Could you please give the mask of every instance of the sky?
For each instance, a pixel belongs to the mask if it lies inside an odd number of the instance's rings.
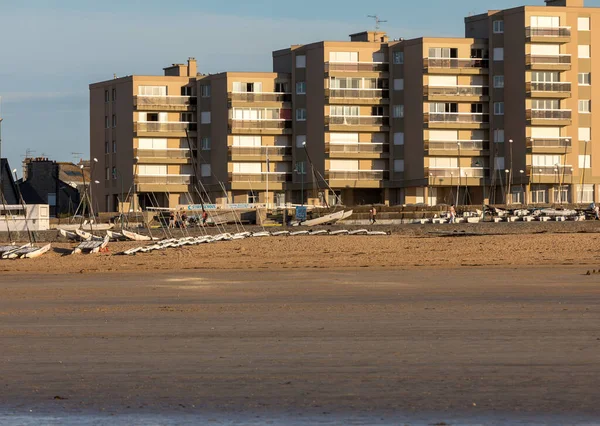
[[[18,168],[28,149],[33,156],[46,156],[59,162],[89,157],[89,84],[119,76],[135,74],[160,74],[166,65],[185,62],[189,56],[197,58],[200,73],[212,73],[226,71],[270,71],[272,51],[299,44],[323,40],[347,40],[348,34],[374,28],[374,22],[366,15],[378,15],[387,22],[380,27],[393,39],[426,36],[464,36],[463,16],[525,4],[542,5],[544,0],[380,0],[375,3],[363,0],[303,0],[299,3],[276,0],[101,0],[0,0],[0,96],[2,100],[2,157],[7,157],[14,168]],[[586,0],[586,5],[600,7],[600,0]]]

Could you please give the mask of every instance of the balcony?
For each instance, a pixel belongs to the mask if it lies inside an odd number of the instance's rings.
[[[189,164],[191,156],[189,149],[142,149],[136,148],[134,151],[134,157],[139,158],[139,162],[145,164]]]
[[[136,175],[134,179],[138,192],[189,192],[189,185],[194,184],[194,178],[190,175]]]
[[[376,159],[389,157],[389,144],[385,143],[341,143],[338,142],[334,143],[325,143],[325,151],[329,156],[331,158],[362,158],[369,159],[374,158]]]
[[[231,133],[236,134],[271,134],[275,135],[292,134],[292,121],[284,119],[272,119],[250,120],[229,119],[229,128]]]
[[[489,114],[485,113],[469,113],[447,112],[438,113],[434,112],[424,113],[424,119],[430,128],[466,129],[482,129],[489,128]]]
[[[556,55],[534,55],[530,54],[526,56],[526,65],[532,70],[544,70],[567,71],[571,69],[571,55],[566,54]]]
[[[292,100],[292,95],[291,93],[249,92],[228,92],[228,101],[232,103],[275,103],[279,104],[293,101]]]
[[[489,168],[471,168],[425,168],[425,177],[428,181],[429,185],[434,186],[452,186],[456,185],[467,186],[479,186],[483,184],[482,180],[488,179],[490,174]]]
[[[487,74],[489,73],[489,59],[469,58],[424,58],[424,67],[429,74],[466,74],[470,75]]]
[[[445,87],[439,86],[424,86],[424,96],[431,101],[448,101],[452,100],[459,101],[489,101],[489,90],[488,86],[449,86]]]
[[[573,170],[572,166],[568,165],[542,166],[537,166],[527,165],[527,173],[532,184],[548,184],[571,183],[573,179]]]
[[[458,155],[467,157],[472,156],[485,155],[489,154],[489,140],[467,140],[445,141],[437,141],[427,140],[423,142],[425,151],[429,153],[429,155],[450,156],[458,156]],[[460,151],[459,149],[459,145],[460,143]]]
[[[152,96],[138,95],[134,97],[134,105],[139,111],[191,111],[196,109],[197,99],[196,97],[182,96]]]
[[[361,130],[370,131],[388,130],[389,122],[389,116],[329,116],[325,118],[325,125],[328,126],[329,130],[337,130],[351,129],[359,131]]]
[[[564,126],[571,125],[572,119],[572,114],[571,110],[537,109],[529,109],[526,111],[527,115],[527,119],[531,125],[535,125]]]
[[[288,146],[229,146],[228,148],[230,157],[235,161],[244,161],[246,158],[250,161],[260,159],[266,160],[268,154],[270,160],[275,161],[279,159],[283,160],[284,157],[291,157],[292,153],[292,148]]]
[[[526,85],[526,90],[530,97],[537,98],[567,98],[571,97],[571,82],[528,82]]]
[[[354,188],[383,188],[388,180],[389,182],[389,171],[364,170],[352,171],[346,171],[330,170],[326,172],[325,177],[332,188],[345,188],[349,187]]]
[[[336,73],[359,73],[374,74],[387,73],[389,70],[389,63],[373,62],[325,62],[325,73],[329,74]]]
[[[166,133],[170,133],[170,136],[181,137],[186,137],[186,131],[191,132],[195,132],[197,129],[197,124],[188,122],[136,122],[134,128],[134,132],[140,134],[138,133],[156,134],[162,136]]]
[[[365,89],[345,88],[343,89],[335,88],[333,89],[325,89],[325,95],[329,104],[362,105],[372,105],[389,104],[389,89]]]
[[[566,137],[562,138],[545,138],[541,139],[527,138],[527,148],[533,153],[565,154],[572,152],[572,142],[570,138]]]
[[[526,27],[526,36],[527,42],[538,43],[548,42],[551,43],[568,43],[571,39],[571,27]]]
[[[230,180],[232,190],[266,190],[268,184],[269,190],[283,190],[286,182],[292,182],[292,174],[287,172],[238,173],[234,172],[229,174],[229,182]]]

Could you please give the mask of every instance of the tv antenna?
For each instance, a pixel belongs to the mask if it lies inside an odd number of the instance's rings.
[[[377,15],[369,15],[366,17],[374,19],[375,23],[375,30],[374,34],[375,42],[377,39],[377,35],[380,29],[382,23],[386,23],[389,21],[385,20],[381,20],[379,16]]]

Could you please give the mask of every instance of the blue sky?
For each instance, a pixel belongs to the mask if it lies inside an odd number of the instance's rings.
[[[160,73],[163,67],[175,62],[183,62],[190,56],[196,57],[201,72],[270,70],[271,51],[295,44],[323,40],[345,40],[350,33],[373,28],[373,23],[366,15],[378,14],[389,22],[381,25],[391,38],[429,36],[463,36],[463,16],[496,8],[507,8],[523,4],[523,0],[380,0],[374,3],[362,0],[304,0],[299,7],[280,0],[175,0],[170,2],[162,0],[0,0],[0,95],[3,101],[2,156],[8,157],[13,167],[17,167],[27,148],[56,160],[67,161],[72,159],[72,151],[89,155],[88,84],[119,75]],[[600,0],[585,0],[588,6],[600,6]],[[541,5],[543,0],[527,0],[526,4]]]

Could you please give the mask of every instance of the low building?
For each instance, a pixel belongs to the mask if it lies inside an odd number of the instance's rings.
[[[5,204],[19,204],[19,198],[16,184],[15,183],[14,178],[7,159],[2,158],[0,161],[0,203]]]

